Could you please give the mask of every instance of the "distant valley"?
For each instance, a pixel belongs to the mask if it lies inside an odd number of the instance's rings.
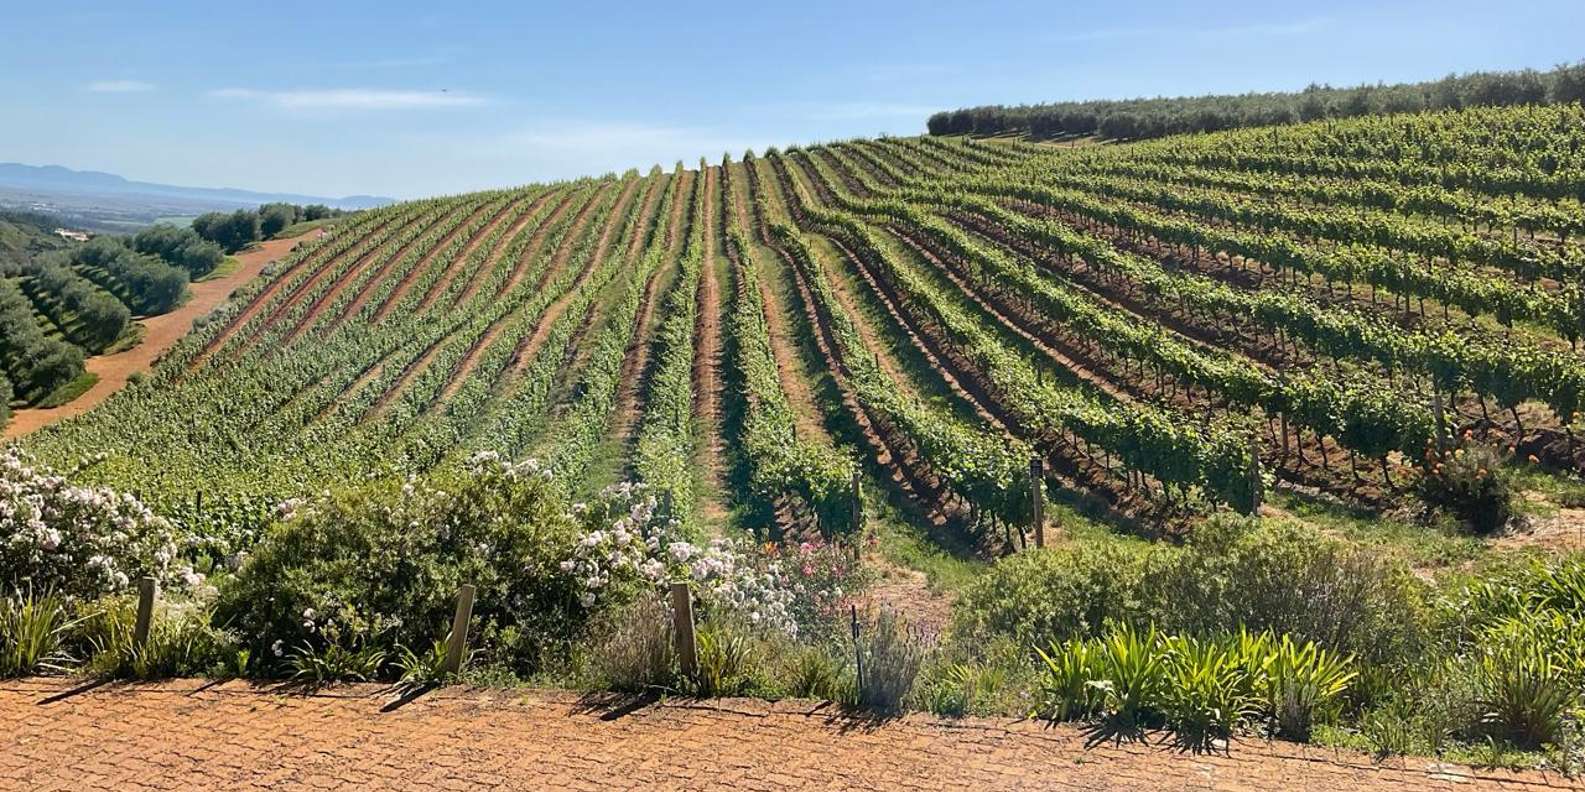
[[[395,199],[377,196],[358,195],[335,198],[283,193],[271,193],[229,188],[187,187],[129,180],[119,175],[93,171],[79,171],[56,165],[37,166],[15,163],[0,163],[0,207],[20,209],[56,217],[62,226],[109,232],[127,232],[167,218],[182,222],[204,212],[250,208],[266,203],[320,204],[341,209],[367,209],[393,204]]]

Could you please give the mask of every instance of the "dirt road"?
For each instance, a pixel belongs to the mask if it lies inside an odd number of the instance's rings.
[[[134,348],[113,354],[90,357],[86,362],[86,370],[100,377],[94,386],[71,402],[55,408],[29,408],[17,410],[5,430],[5,439],[19,437],[43,427],[87,411],[124,387],[132,373],[149,370],[160,356],[190,331],[195,320],[222,304],[234,290],[258,275],[266,265],[284,256],[300,241],[316,238],[323,231],[316,229],[298,237],[268,241],[237,255],[240,264],[235,271],[225,276],[189,285],[191,295],[186,303],[169,313],[141,320],[146,332],[143,340]]]

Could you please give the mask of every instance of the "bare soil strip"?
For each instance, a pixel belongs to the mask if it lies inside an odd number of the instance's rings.
[[[701,500],[701,516],[708,524],[719,525],[727,515],[726,505],[720,496],[724,491],[723,461],[726,450],[721,418],[721,377],[720,292],[716,270],[716,255],[719,239],[717,220],[721,207],[718,185],[719,168],[707,167],[705,173],[702,214],[704,244],[697,312],[694,375],[694,411],[705,434],[705,442],[700,444],[698,451],[706,479],[710,484]]]
[[[67,418],[84,413],[124,387],[132,374],[152,367],[165,352],[190,331],[195,320],[218,307],[238,288],[259,274],[265,266],[289,253],[299,242],[317,238],[322,232],[316,229],[302,236],[265,242],[238,255],[239,265],[231,275],[189,285],[190,296],[186,303],[166,314],[142,320],[145,330],[144,338],[136,347],[115,354],[89,357],[86,362],[87,371],[100,377],[95,385],[71,402],[55,408],[32,408],[16,410],[5,431],[5,438],[18,437]]]

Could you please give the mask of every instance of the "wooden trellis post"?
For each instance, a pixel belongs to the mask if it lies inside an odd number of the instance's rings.
[[[154,603],[158,588],[157,580],[153,577],[145,576],[140,579],[138,585],[138,601],[135,619],[133,641],[134,647],[141,648],[146,645],[150,633]]]
[[[863,528],[864,519],[863,510],[861,473],[856,468],[852,474],[850,484],[850,534],[856,541]]]
[[[1044,494],[1043,489],[1043,462],[1039,457],[1035,457],[1030,460],[1029,466],[1030,490],[1032,501],[1032,518],[1036,548],[1045,548]]]
[[[1249,468],[1248,472],[1251,495],[1251,503],[1248,515],[1253,516],[1258,515],[1264,496],[1264,485],[1259,450],[1259,439],[1257,434],[1251,436],[1249,448]]]
[[[687,678],[697,674],[697,651],[693,610],[690,591],[686,582],[673,582],[670,589],[675,646],[682,672]]]
[[[445,673],[450,674],[460,673],[467,646],[467,635],[477,587],[468,583],[460,587],[456,595],[456,607],[450,635],[448,640],[447,653],[444,668]]]

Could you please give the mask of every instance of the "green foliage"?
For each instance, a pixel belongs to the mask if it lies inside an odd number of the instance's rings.
[[[262,238],[260,217],[257,211],[239,209],[231,213],[214,212],[201,215],[193,220],[191,229],[204,239],[219,245],[227,253],[234,253],[257,241]]]
[[[1344,88],[1313,84],[1301,91],[1051,103],[1015,106],[983,106],[936,113],[927,120],[931,135],[996,135],[1018,130],[1039,137],[1097,135],[1109,138],[1130,139],[1337,118],[1469,107],[1581,101],[1585,61],[1539,73],[1533,70],[1480,72],[1449,76],[1437,81],[1388,85],[1370,84]]]
[[[809,698],[850,704],[855,702],[857,693],[850,663],[834,655],[830,646],[790,646],[788,651],[782,653],[778,675],[782,691],[791,697]]]
[[[579,587],[557,565],[569,556],[579,528],[546,478],[496,470],[441,483],[438,487],[380,483],[338,492],[312,502],[271,531],[224,589],[218,605],[218,619],[236,629],[262,659],[291,647],[313,669],[322,660],[427,643],[449,623],[454,593],[463,582],[477,585],[476,635],[494,658],[526,673],[559,656],[582,634],[589,614],[579,603]]]
[[[0,679],[33,674],[65,672],[71,660],[65,649],[68,632],[74,627],[64,598],[53,595],[38,595],[31,593],[0,596]]]
[[[211,611],[197,602],[173,602],[168,599],[158,601],[152,615],[148,640],[142,647],[133,643],[137,600],[129,597],[108,597],[82,607],[85,613],[73,636],[75,641],[86,648],[88,673],[97,677],[124,679],[155,679],[185,676],[216,676],[245,671],[245,663],[240,667],[232,665],[238,653],[238,644],[232,635],[211,625]]]
[[[697,670],[688,680],[690,692],[702,698],[741,696],[750,694],[763,680],[763,661],[757,644],[745,630],[727,622],[718,622],[700,628],[696,634]]]
[[[203,239],[193,229],[164,224],[158,224],[139,232],[130,239],[130,246],[135,252],[157,256],[168,263],[185,271],[190,279],[196,280],[213,271],[224,260],[225,254],[217,243]]]
[[[1334,717],[1356,675],[1353,659],[1332,654],[1311,642],[1296,642],[1292,636],[1242,632],[1208,638],[1159,634],[1152,628],[1142,631],[1124,625],[1095,638],[1066,640],[1035,651],[1043,666],[1035,715],[1054,720],[1084,720],[1098,717],[1106,730],[1126,735],[1161,724],[1171,728],[1185,745],[1199,751],[1231,737],[1242,727],[1265,723],[1280,737],[1308,742],[1315,721]]]
[[[1425,585],[1400,565],[1302,526],[1253,524],[1234,520],[1207,525],[1184,547],[1146,546],[1116,542],[1070,544],[1004,559],[962,593],[956,615],[958,633],[979,639],[1001,634],[1037,646],[1063,640],[1098,636],[1107,624],[1156,625],[1171,633],[1214,634],[1240,628],[1288,634],[1377,662],[1409,659],[1429,640],[1430,615]]]
[[[353,644],[331,643],[320,646],[305,643],[286,656],[286,666],[292,680],[316,686],[337,682],[369,682],[380,679],[390,657],[386,650],[371,644]],[[409,669],[401,668],[404,673]]]
[[[394,663],[398,676],[398,681],[403,687],[414,688],[438,685],[448,680],[452,675],[444,668],[448,657],[448,638],[434,640],[427,648],[416,651],[404,646],[399,648]],[[466,672],[467,663],[465,658],[463,668]]]

